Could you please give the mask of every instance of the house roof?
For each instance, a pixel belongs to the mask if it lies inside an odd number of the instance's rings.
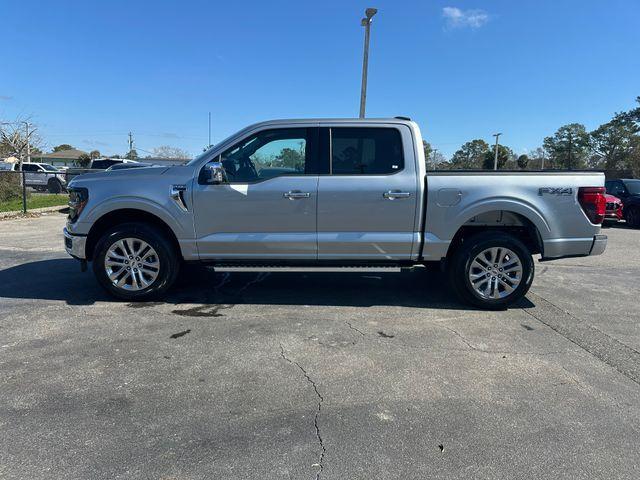
[[[68,150],[64,150],[57,152],[49,153],[45,153],[32,155],[32,157],[47,159],[78,159],[82,155],[88,153],[77,149],[70,149]]]

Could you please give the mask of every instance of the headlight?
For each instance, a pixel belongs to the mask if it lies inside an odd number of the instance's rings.
[[[81,187],[71,187],[68,189],[69,195],[69,211],[68,218],[72,223],[76,221],[79,216],[86,205],[88,198],[88,192],[87,188]]]

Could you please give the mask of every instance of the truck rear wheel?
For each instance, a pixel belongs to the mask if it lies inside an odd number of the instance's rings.
[[[180,263],[174,246],[159,229],[147,224],[126,223],[113,227],[106,231],[97,243],[93,260],[93,271],[98,281],[111,295],[128,301],[146,300],[159,297],[174,283],[178,274]]]
[[[48,192],[53,194],[57,194],[61,193],[63,189],[62,185],[60,181],[56,179],[50,179],[48,182],[47,186]]]
[[[492,310],[505,309],[522,298],[530,288],[534,277],[534,264],[530,251],[517,237],[501,232],[485,232],[467,237],[452,256],[449,268],[449,277],[453,288],[459,297],[466,302],[478,307]]]

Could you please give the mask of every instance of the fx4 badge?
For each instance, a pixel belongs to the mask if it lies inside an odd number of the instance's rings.
[[[573,191],[571,187],[540,187],[538,193],[541,196],[545,194],[564,196],[571,196]]]

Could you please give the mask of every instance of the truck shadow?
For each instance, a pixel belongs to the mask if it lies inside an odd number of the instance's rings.
[[[356,307],[389,306],[467,310],[473,309],[459,302],[450,290],[443,273],[422,269],[401,273],[362,273],[358,272],[330,273],[275,272],[261,273],[248,272],[228,273],[215,272],[210,268],[189,265],[181,274],[179,281],[165,297],[161,303],[174,304],[226,305],[235,304],[313,306],[341,306]],[[97,283],[91,271],[80,273],[78,262],[72,259],[51,259],[20,264],[0,271],[0,298],[44,300],[59,300],[71,305],[90,305],[99,301],[122,303],[108,295]],[[522,308],[533,307],[532,303],[525,299],[518,306]],[[144,307],[145,303],[131,305]]]

